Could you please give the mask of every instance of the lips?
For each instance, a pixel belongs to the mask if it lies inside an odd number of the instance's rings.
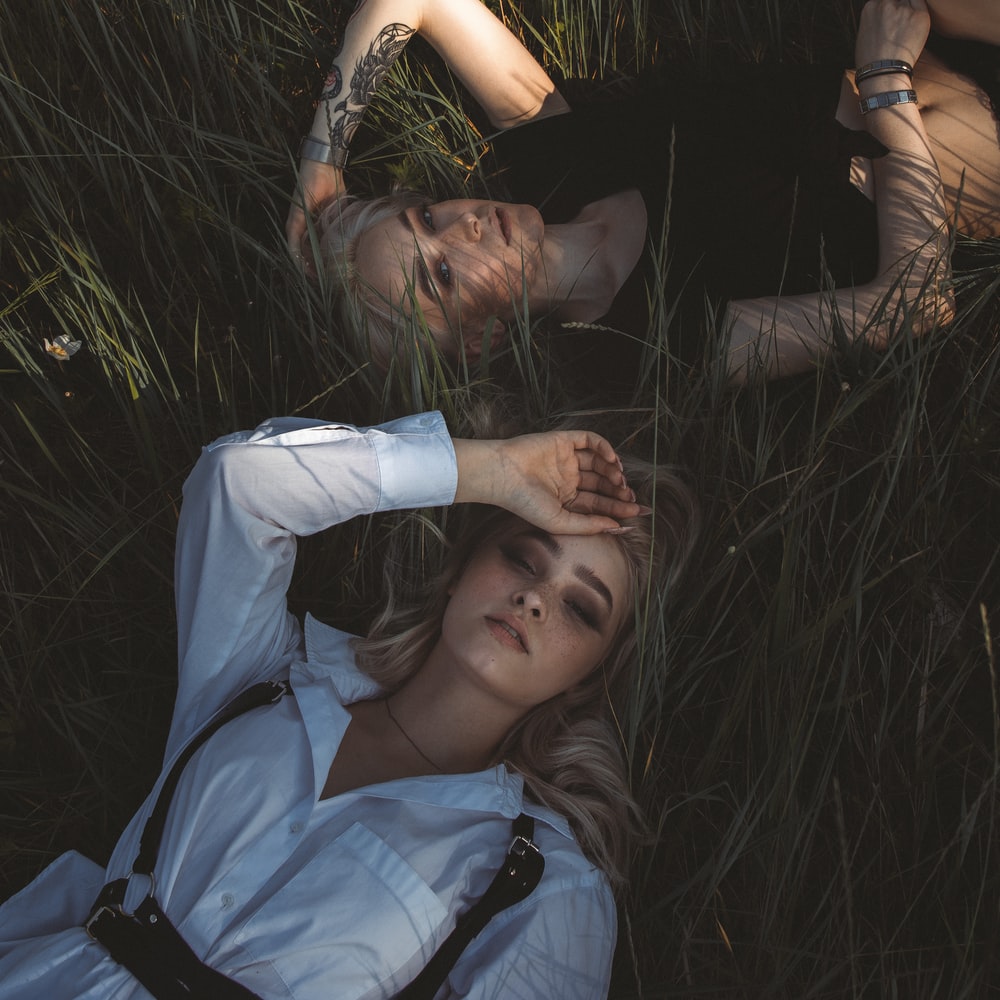
[[[510,246],[510,223],[506,213],[497,208],[495,211],[501,234],[506,245]]]
[[[527,648],[520,630],[514,624],[502,619],[487,617],[486,620],[490,631],[498,641],[507,646],[520,652],[527,653]]]

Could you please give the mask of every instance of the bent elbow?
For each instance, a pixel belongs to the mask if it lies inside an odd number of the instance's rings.
[[[911,260],[905,269],[884,273],[876,299],[877,305],[870,320],[869,343],[878,349],[885,349],[893,337],[904,331],[915,337],[921,337],[937,329],[951,324],[956,318],[957,308],[948,255],[936,249],[931,253],[931,247],[926,247],[927,253]]]

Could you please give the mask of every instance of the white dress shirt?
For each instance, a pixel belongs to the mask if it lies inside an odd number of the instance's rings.
[[[452,443],[440,414],[424,414],[366,430],[287,417],[220,439],[206,448],[185,485],[175,568],[179,640],[179,687],[161,780],[180,749],[230,697],[261,679],[290,676],[295,695],[226,723],[190,760],[174,795],[155,869],[155,897],[198,956],[266,998],[389,998],[411,981],[453,929],[456,916],[482,895],[511,845],[511,821],[521,810],[536,818],[534,838],[546,859],[543,879],[527,899],[496,916],[460,957],[440,996],[577,999],[606,996],[616,929],[615,907],[606,880],[583,856],[564,818],[523,798],[521,779],[501,766],[473,774],[414,777],[368,786],[322,801],[319,796],[350,719],[344,706],[379,694],[376,684],[356,669],[349,636],[307,616],[304,630],[285,605],[299,535],[307,535],[368,512],[449,504],[458,477]],[[150,995],[81,928],[101,885],[128,873],[160,782],[121,836],[105,870],[73,851],[63,855],[0,909],[0,1000],[141,999]],[[130,885],[127,910],[146,892],[148,879]]]

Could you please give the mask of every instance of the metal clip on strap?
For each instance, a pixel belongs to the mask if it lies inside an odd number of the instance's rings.
[[[154,898],[153,872],[170,803],[184,767],[198,748],[225,723],[254,708],[279,701],[291,688],[287,682],[260,682],[230,701],[184,748],[165,779],[141,837],[140,850],[129,875],[104,885],[83,927],[91,938],[101,943],[116,962],[128,969],[157,1000],[261,1000],[257,994],[202,962],[184,940]],[[465,947],[497,913],[527,897],[541,878],[545,862],[533,841],[534,820],[523,813],[513,821],[514,838],[504,862],[485,894],[465,913],[460,916],[453,931],[418,977],[397,996],[406,1000],[432,1000]],[[132,913],[123,909],[130,879],[138,875],[150,878],[149,892]]]
[[[184,767],[196,751],[223,725],[251,709],[274,703],[292,690],[288,682],[262,682],[247,689],[229,703],[185,746],[162,784],[157,800],[143,831],[139,851],[129,875],[106,884],[95,901],[84,927],[89,936],[103,945],[114,960],[129,970],[157,1000],[260,1000],[258,995],[203,963],[184,940],[155,900],[153,873],[171,800]],[[133,912],[124,910],[126,894],[131,878],[144,875],[150,879],[149,891]]]
[[[482,897],[467,911],[457,918],[455,929],[440,947],[420,974],[403,990],[397,995],[396,1000],[432,1000],[468,943],[477,935],[496,914],[527,897],[537,885],[544,870],[544,858],[532,840],[534,820],[522,812],[513,822],[514,839],[503,864]]]
[[[138,874],[151,874],[155,865],[169,808],[183,769],[194,754],[216,731],[231,720],[253,709],[278,702],[286,693],[291,693],[291,685],[285,681],[268,681],[258,683],[243,691],[222,708],[196,736],[184,747],[163,783],[156,802],[143,830],[139,853],[132,866],[132,871]]]
[[[158,1000],[261,1000],[257,994],[203,963],[184,940],[152,896],[145,897],[133,913],[127,913],[114,903],[101,905],[102,892],[85,926],[88,934],[103,945],[114,960],[128,969],[143,986]],[[110,889],[118,883],[110,883],[104,890]],[[117,880],[124,885],[127,880]]]

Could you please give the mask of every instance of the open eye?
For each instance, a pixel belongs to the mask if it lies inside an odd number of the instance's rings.
[[[429,206],[425,205],[422,206],[420,211],[421,219],[424,225],[428,230],[433,231],[435,229],[431,212]]]
[[[452,281],[452,277],[449,265],[443,257],[438,266],[439,273],[442,281],[446,286],[450,286]]]

